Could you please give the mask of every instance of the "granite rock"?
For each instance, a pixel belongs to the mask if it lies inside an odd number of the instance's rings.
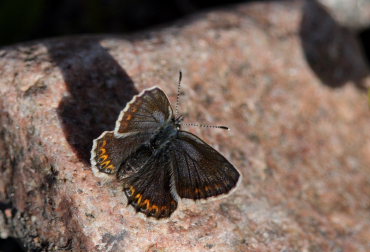
[[[330,12],[334,19],[340,24],[351,29],[358,30],[369,27],[370,25],[370,0],[350,0],[352,1],[344,0],[318,0],[319,3]],[[310,2],[314,2],[314,0]]]
[[[83,36],[59,38],[15,45],[0,49],[0,203],[0,235],[20,238],[29,251],[286,251],[370,251],[370,221],[370,114],[365,89],[369,87],[368,69],[356,40],[351,33],[346,33],[322,11],[313,15],[303,1],[283,2],[245,4],[202,13],[172,25],[129,36]],[[206,202],[183,201],[169,220],[160,222],[145,218],[126,205],[121,186],[118,182],[104,183],[93,175],[88,161],[93,140],[104,130],[112,130],[119,112],[131,98],[141,90],[156,85],[166,91],[173,103],[176,97],[176,84],[180,68],[183,72],[183,94],[181,98],[181,111],[189,122],[228,125],[232,131],[191,127],[186,129],[200,136],[230,159],[244,176],[236,192],[225,198]],[[326,29],[331,30],[330,39],[324,40]],[[321,52],[328,53],[328,58],[322,57]],[[321,27],[315,27],[318,17]]]

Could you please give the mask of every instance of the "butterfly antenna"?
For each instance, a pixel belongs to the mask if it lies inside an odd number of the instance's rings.
[[[175,109],[175,116],[177,119],[179,103],[180,97],[181,87],[182,73],[183,72],[179,71],[179,77],[177,89],[177,93]],[[186,123],[182,124],[181,122],[181,125],[190,126],[202,127],[207,128],[217,128],[225,130],[230,130],[229,128],[225,126],[215,125],[196,124],[194,123]],[[183,117],[181,117],[180,116],[179,121],[180,123],[183,119]]]
[[[185,123],[180,125],[191,126],[201,127],[208,128],[217,128],[225,130],[230,130],[229,128],[225,126],[213,125],[196,124],[194,124],[196,123]]]
[[[176,105],[175,108],[175,117],[177,117],[178,113],[179,102],[181,87],[182,73],[183,72],[179,71],[179,77],[177,89]]]

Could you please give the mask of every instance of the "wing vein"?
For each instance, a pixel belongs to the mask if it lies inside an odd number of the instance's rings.
[[[200,183],[202,182],[199,174],[198,168],[197,168],[195,160],[187,153],[186,154],[189,158],[191,161],[195,171],[196,175],[198,179],[195,179],[196,188],[199,189],[200,189],[199,186],[199,183]],[[199,180],[199,182],[198,184],[198,182]]]

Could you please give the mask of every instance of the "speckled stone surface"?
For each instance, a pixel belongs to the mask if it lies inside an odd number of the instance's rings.
[[[349,28],[359,30],[370,26],[370,0],[356,0],[352,1],[344,0],[317,0],[321,5],[328,10],[337,22],[342,25]],[[316,0],[312,0],[311,2],[315,2]]]
[[[370,113],[365,90],[369,85],[369,72],[354,37],[336,26],[323,12],[311,12],[301,1],[246,4],[204,13],[161,29],[125,37],[111,36],[93,36],[60,38],[17,45],[0,49],[0,199],[2,206],[0,213],[0,235],[19,237],[30,250],[55,251],[305,251],[370,251]],[[89,163],[92,140],[105,130],[112,130],[119,112],[132,97],[143,89],[156,85],[166,91],[173,103],[176,97],[176,84],[180,68],[183,72],[183,94],[181,98],[181,110],[188,122],[224,124],[232,129],[228,132],[216,129],[186,128],[201,137],[228,157],[244,176],[239,188],[227,198],[206,202],[181,201],[179,208],[166,223],[146,219],[125,204],[125,197],[118,182],[105,183],[93,176]],[[333,48],[325,55],[325,48]],[[320,26],[315,26],[319,17]]]

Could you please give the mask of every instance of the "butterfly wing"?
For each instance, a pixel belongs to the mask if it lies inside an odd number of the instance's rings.
[[[125,136],[129,134],[144,132],[154,132],[162,124],[173,117],[173,112],[168,99],[164,92],[158,87],[147,89],[140,94],[134,97],[126,106],[124,110],[122,110],[116,123],[115,131],[115,135],[119,137]]]
[[[145,141],[150,137],[149,133],[145,134],[143,133],[141,134],[129,135],[123,138],[119,138],[115,137],[113,131],[107,131],[93,141],[93,146],[91,152],[91,162],[93,169],[95,175],[98,175],[97,171],[108,174],[115,174],[120,167],[123,163],[126,158],[132,153]]]
[[[168,157],[166,157],[166,152],[161,152],[149,159],[141,169],[136,173],[124,180],[124,190],[128,200],[128,204],[132,205],[136,210],[143,213],[149,217],[154,217],[158,219],[168,217],[177,209],[177,202],[171,192],[171,185],[170,162]]]
[[[125,159],[129,156],[151,137],[164,121],[171,119],[173,112],[167,97],[163,91],[157,87],[147,89],[132,99],[121,112],[116,124],[115,131],[104,132],[101,136],[94,140],[91,152],[91,162],[95,175],[99,175],[98,171],[107,174],[115,174],[121,166]],[[126,176],[131,172],[122,169],[120,176]]]
[[[239,179],[240,175],[234,166],[224,157],[217,151],[196,136],[188,132],[183,131],[179,131],[178,136],[173,142],[171,148],[172,152],[171,157],[171,163],[175,184],[177,194],[182,198],[187,198],[197,200],[228,193],[231,189],[235,187]]]

